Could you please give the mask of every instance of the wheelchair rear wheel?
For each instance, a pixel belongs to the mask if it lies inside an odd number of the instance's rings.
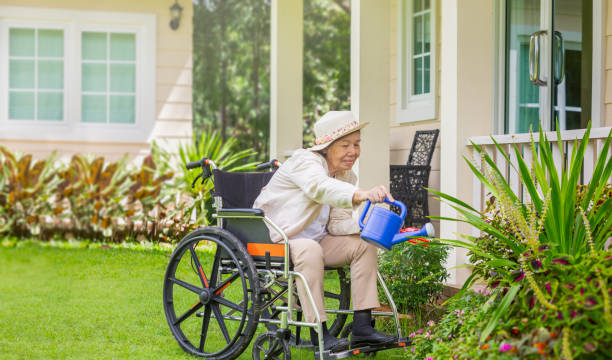
[[[188,353],[209,359],[232,359],[240,355],[249,344],[256,330],[260,312],[257,273],[252,259],[241,242],[231,233],[215,227],[208,227],[193,231],[180,242],[172,254],[166,270],[163,289],[164,309],[169,326],[179,345]]]

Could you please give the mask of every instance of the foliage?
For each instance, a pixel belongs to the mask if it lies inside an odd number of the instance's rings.
[[[443,283],[449,275],[444,266],[448,248],[444,246],[431,246],[427,247],[414,245],[407,242],[393,246],[393,250],[382,253],[378,259],[379,270],[383,277],[393,298],[397,303],[400,311],[405,313],[409,311],[419,313],[423,305],[430,304],[439,298],[443,289]],[[384,294],[380,294],[380,298],[385,299]]]
[[[448,311],[438,324],[410,334],[415,346],[408,357],[419,359],[431,356],[437,359],[482,359],[506,359],[510,358],[539,359],[543,356],[557,358],[594,359],[611,358],[612,338],[608,332],[609,326],[603,314],[606,300],[599,289],[612,287],[612,251],[608,250],[596,257],[588,257],[582,263],[566,265],[559,264],[549,267],[549,271],[541,271],[534,275],[536,282],[557,300],[559,308],[566,308],[570,311],[549,311],[545,308],[536,306],[536,296],[533,291],[520,291],[501,316],[502,322],[494,324],[489,333],[482,337],[494,316],[506,297],[504,291],[492,293],[491,289],[486,288],[479,293],[467,292],[461,297],[454,297],[447,306]],[[519,289],[520,285],[514,284],[500,284],[495,288],[506,289],[513,287]],[[598,269],[602,269],[604,282],[600,283],[597,279]],[[571,327],[565,327],[566,319],[570,319]],[[566,342],[565,336],[571,339],[571,348]],[[567,358],[566,351],[572,355]]]
[[[304,22],[303,26],[304,36],[303,89],[303,143],[305,147],[311,146],[314,140],[313,127],[315,121],[330,110],[350,110],[350,7],[347,1],[313,0],[304,0]]]
[[[131,185],[130,178],[126,168],[126,156],[120,162],[105,163],[104,158],[100,157],[93,159],[78,155],[75,155],[65,169],[59,175],[61,181],[56,190],[56,206],[57,214],[70,220],[70,232],[80,237],[92,234],[102,235],[106,237],[112,236],[112,228],[126,211],[122,202],[127,195]]]
[[[269,161],[270,75],[270,1],[252,0],[195,0],[194,4],[193,69],[193,126],[196,134],[217,130],[225,140],[230,136],[237,139],[238,148],[254,148],[257,161]],[[304,34],[303,91],[303,124],[304,144],[309,147],[312,142],[312,123],[327,111],[348,109],[350,104],[350,6],[348,0],[304,0],[303,30]]]
[[[512,313],[527,317],[531,329],[544,329],[550,333],[555,332],[562,340],[546,352],[568,359],[585,353],[603,351],[612,338],[612,316],[610,310],[610,253],[603,250],[605,241],[612,233],[612,219],[609,215],[612,204],[607,183],[612,173],[612,158],[608,158],[611,132],[598,157],[591,182],[581,191],[577,191],[584,154],[590,131],[589,125],[581,142],[574,142],[568,168],[556,169],[553,159],[552,145],[541,130],[539,145],[532,140],[531,147],[533,156],[531,170],[517,147],[514,148],[517,161],[516,169],[532,202],[521,203],[484,149],[474,145],[486,164],[483,170],[468,162],[472,170],[494,196],[489,201],[493,207],[488,214],[481,214],[460,200],[434,191],[462,215],[461,221],[471,224],[483,232],[481,239],[463,235],[469,242],[454,240],[441,240],[445,243],[469,249],[477,261],[474,265],[472,275],[463,287],[468,288],[478,278],[484,278],[502,299],[491,315],[487,325],[480,335],[480,343],[484,341],[498,325],[499,318],[509,320]],[[508,159],[508,155],[497,145],[499,151]]]
[[[44,160],[32,161],[32,155],[17,156],[4,147],[0,145],[0,163],[2,167],[0,171],[0,234],[11,231],[17,235],[39,234],[47,218],[55,213],[50,200],[53,194],[52,188],[57,185],[56,172],[54,165],[55,154]]]
[[[260,162],[268,159],[270,103],[269,96],[270,2],[258,0],[195,0],[194,8],[193,51],[194,55],[193,84],[193,126],[196,134],[216,130],[224,140],[230,135],[235,138],[239,148],[254,148]]]
[[[182,211],[182,216],[189,219],[195,210],[196,217],[195,222],[202,225],[206,225],[212,222],[213,205],[211,192],[215,188],[212,178],[195,182],[197,176],[201,173],[200,169],[187,170],[186,164],[206,157],[212,160],[220,170],[229,171],[242,171],[253,168],[258,162],[245,162],[254,158],[256,154],[253,149],[237,150],[238,142],[236,138],[230,138],[225,142],[217,132],[203,133],[197,139],[195,134],[192,142],[181,145],[179,149],[179,157],[183,166],[180,167],[181,171],[174,188],[179,192],[189,197],[189,204]],[[195,187],[190,187],[193,182]]]

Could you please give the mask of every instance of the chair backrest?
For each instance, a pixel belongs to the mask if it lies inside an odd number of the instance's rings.
[[[215,190],[213,195],[222,197],[222,208],[228,209],[243,208],[252,208],[254,201],[273,176],[274,172],[241,173],[237,172],[227,172],[219,170],[213,170]],[[279,264],[284,262],[284,245],[272,243],[269,236],[269,230],[261,219],[243,218],[225,218],[222,226],[241,240],[256,263],[269,260],[273,263]]]
[[[439,132],[439,129],[427,130],[417,131],[414,138],[408,160],[406,165],[430,165],[435,146]]]
[[[260,193],[262,189],[269,181],[275,172],[261,172],[251,173],[227,172],[215,169],[213,170],[215,189],[214,196],[220,196],[223,200],[223,208],[251,208],[255,200]]]

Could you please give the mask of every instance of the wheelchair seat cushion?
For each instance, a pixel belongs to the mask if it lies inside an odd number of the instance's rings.
[[[262,189],[270,180],[275,172],[260,172],[250,173],[228,172],[215,169],[213,170],[215,190],[214,196],[220,196],[223,200],[223,208],[251,208],[255,200],[260,193]]]

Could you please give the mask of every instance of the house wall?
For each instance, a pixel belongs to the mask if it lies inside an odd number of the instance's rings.
[[[156,18],[156,92],[155,103],[150,105],[155,107],[155,115],[154,124],[147,141],[129,142],[84,142],[80,141],[24,140],[0,140],[0,144],[4,145],[13,150],[31,153],[37,157],[43,157],[56,149],[64,158],[76,153],[93,153],[112,159],[116,159],[128,154],[133,157],[142,157],[148,153],[153,140],[170,150],[176,151],[179,142],[189,140],[191,135],[192,101],[192,31],[193,5],[191,1],[179,1],[183,11],[179,28],[175,32],[169,27],[170,17],[169,8],[173,2],[166,0],[142,0],[126,1],[116,0],[98,1],[60,0],[47,1],[41,0],[0,0],[0,6],[10,6],[113,12],[154,14]]]
[[[389,144],[390,152],[390,164],[395,165],[406,164],[416,131],[440,129],[439,111],[440,85],[440,35],[440,12],[438,9],[436,22],[438,36],[436,44],[436,69],[437,73],[436,80],[436,118],[424,121],[399,123],[397,121],[398,81],[398,36],[399,0],[392,0],[390,6],[390,29],[389,48],[390,70],[389,92],[390,106],[389,128],[390,134]],[[439,136],[432,159],[429,186],[434,189],[440,190],[440,145],[441,141]],[[430,216],[440,216],[440,204],[431,193],[428,202]],[[438,235],[440,229],[438,220],[432,221]],[[439,0],[436,8],[441,9]]]

